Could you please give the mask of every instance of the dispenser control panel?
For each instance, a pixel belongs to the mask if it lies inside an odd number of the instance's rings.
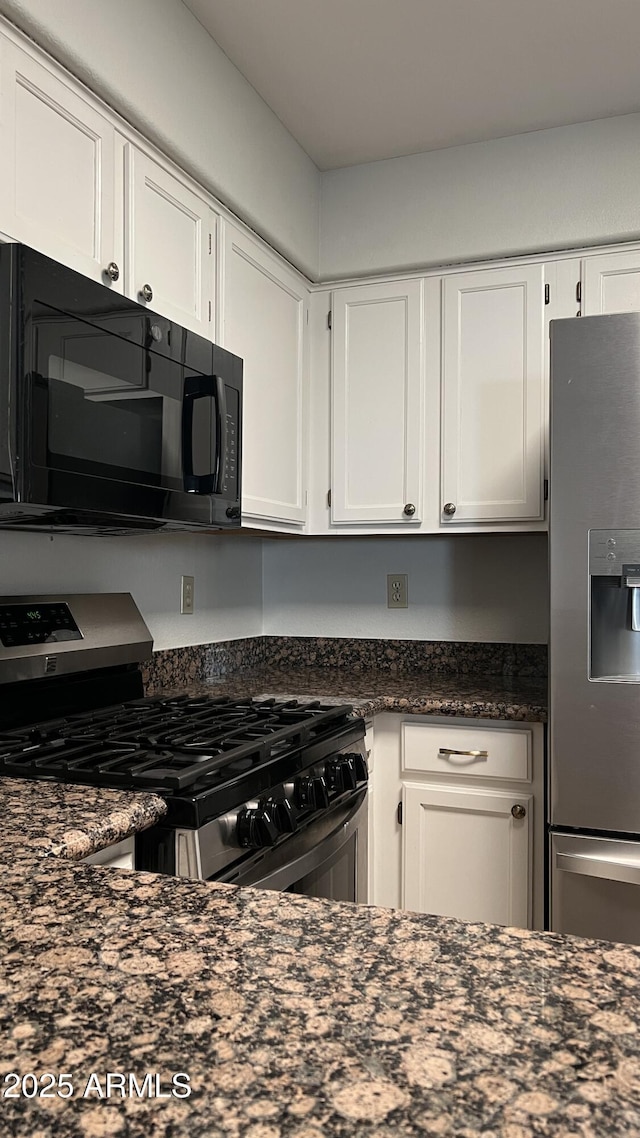
[[[640,567],[640,530],[589,530],[589,571],[592,576],[615,576],[630,575],[630,571]]]

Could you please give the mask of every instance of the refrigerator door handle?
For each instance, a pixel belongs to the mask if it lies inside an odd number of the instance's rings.
[[[632,631],[640,631],[640,589],[637,584],[631,588],[631,627]]]
[[[556,869],[584,876],[588,876],[640,885],[640,860],[637,862],[603,858],[577,853],[571,853],[556,851]]]

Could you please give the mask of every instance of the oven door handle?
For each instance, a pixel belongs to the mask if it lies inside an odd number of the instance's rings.
[[[230,879],[233,884],[260,887],[283,891],[310,874],[336,859],[358,830],[363,830],[366,836],[366,826],[368,803],[366,788],[358,794],[349,812],[341,814],[336,826],[316,844],[296,856],[294,852],[284,863],[265,873],[257,879],[242,880],[242,875]],[[298,845],[295,837],[279,848],[284,856],[288,845]],[[300,836],[306,835],[311,836],[313,832],[313,822]],[[273,853],[279,852],[277,846]]]
[[[182,466],[184,490],[190,493],[205,494],[222,493],[227,457],[226,420],[227,416],[225,383],[220,375],[212,376],[193,376],[185,378],[184,385],[182,411]],[[215,470],[203,475],[195,475],[193,469],[193,424],[195,399],[206,398],[214,398],[216,407],[216,459]]]

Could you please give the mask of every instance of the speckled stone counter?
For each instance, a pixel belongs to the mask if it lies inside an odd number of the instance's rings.
[[[417,1138],[421,1135],[508,1138],[615,1138],[640,1134],[640,950],[365,907],[349,906],[279,894],[76,865],[54,857],[33,858],[31,865],[7,862],[0,896],[2,1001],[0,1006],[2,1073],[67,1073],[73,1097],[0,1099],[0,1134],[24,1138]],[[93,1073],[104,1091],[108,1071],[131,1075],[142,1085],[146,1074],[158,1075],[165,1095],[176,1072],[188,1074],[192,1091],[190,1098],[103,1097],[86,1088]]]
[[[155,794],[104,789],[95,787],[8,778],[0,778],[0,817],[2,824],[0,843],[0,860],[55,855],[73,860],[80,860],[153,825],[166,813],[166,802]]]
[[[426,672],[398,676],[376,671],[352,672],[341,668],[311,667],[286,669],[265,667],[251,670],[242,670],[205,682],[193,682],[174,688],[159,686],[148,688],[148,695],[168,694],[170,690],[199,694],[207,692],[223,695],[267,695],[294,698],[315,698],[353,704],[356,713],[367,718],[382,711],[536,722],[545,722],[547,718],[547,688],[545,680],[517,678],[507,683],[501,676],[431,676]]]

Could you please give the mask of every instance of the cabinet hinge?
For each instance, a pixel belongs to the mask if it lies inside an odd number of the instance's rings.
[[[208,318],[210,322],[212,319],[212,304],[211,300],[209,300],[208,305]]]
[[[547,282],[544,287],[544,302],[547,306],[550,302],[550,286]]]
[[[210,255],[212,252],[212,235],[213,234],[209,233],[208,238],[208,251]]]
[[[327,503],[329,507],[331,507],[332,497],[331,489],[329,489],[327,495]]]
[[[576,300],[579,304],[581,301],[581,281],[578,281],[576,285]]]
[[[399,825],[403,825],[403,804],[401,800],[397,807],[397,821]]]
[[[330,311],[328,312],[327,321],[327,326],[330,331],[332,327],[332,312]]]
[[[544,478],[543,487],[543,492],[544,500],[547,501],[549,497],[549,480]]]

